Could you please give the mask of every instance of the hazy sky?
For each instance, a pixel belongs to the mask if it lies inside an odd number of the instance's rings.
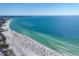
[[[0,15],[79,15],[79,4],[0,4]]]

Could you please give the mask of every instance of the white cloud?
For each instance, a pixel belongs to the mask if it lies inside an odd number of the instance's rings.
[[[79,11],[74,10],[76,11],[68,10],[58,10],[60,11],[56,10],[42,10],[44,11],[36,10],[32,10],[34,11],[30,10],[29,11],[23,10],[6,10],[8,11],[2,10],[4,11],[0,11],[0,15],[79,15]]]

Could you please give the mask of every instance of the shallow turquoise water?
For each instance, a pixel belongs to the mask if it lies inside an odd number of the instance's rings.
[[[14,18],[13,18],[12,22],[11,20],[10,28],[15,31],[22,34],[26,35],[32,38],[38,42],[52,49],[53,49],[61,54],[63,54],[63,53],[67,55],[79,55],[79,16],[34,16],[30,17],[24,17],[18,18],[20,17]]]

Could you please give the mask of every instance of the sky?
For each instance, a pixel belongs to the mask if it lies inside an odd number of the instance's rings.
[[[66,4],[62,3],[64,4],[59,3],[61,4],[55,3],[47,3],[49,4],[45,3],[35,3],[37,4],[31,3],[0,3],[0,15],[79,15],[79,4],[75,3],[74,5],[73,3],[71,4],[64,3]]]

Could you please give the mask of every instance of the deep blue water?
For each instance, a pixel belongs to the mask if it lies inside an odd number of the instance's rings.
[[[79,43],[79,16],[33,16],[31,17],[24,17],[18,18],[20,17],[14,18],[13,19],[13,20],[10,26],[12,30],[16,31],[20,33],[21,32],[21,33],[26,32],[27,34],[26,30],[24,29],[28,29],[28,30],[40,33],[45,34],[52,37],[57,38],[55,39],[69,44],[74,45],[78,47]],[[22,31],[23,29],[26,31]],[[21,30],[18,29],[19,27],[20,29]],[[48,40],[50,40],[49,38]],[[48,42],[47,44],[49,44]]]

